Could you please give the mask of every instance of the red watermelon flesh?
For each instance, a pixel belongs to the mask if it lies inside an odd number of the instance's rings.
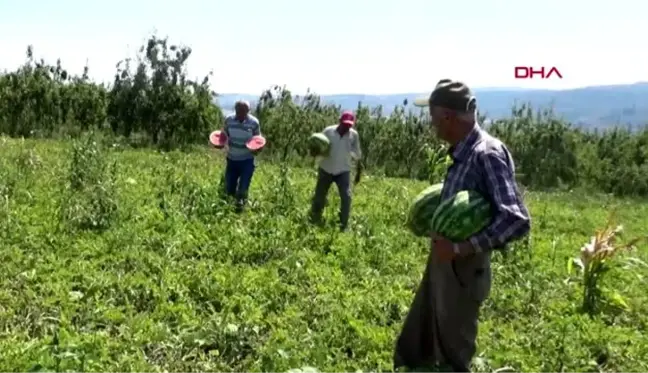
[[[254,151],[256,151],[264,147],[266,143],[266,139],[262,136],[258,135],[253,137],[247,142],[246,146],[249,150]]]
[[[209,139],[211,144],[219,148],[224,147],[227,141],[227,136],[223,131],[217,130],[210,134]]]

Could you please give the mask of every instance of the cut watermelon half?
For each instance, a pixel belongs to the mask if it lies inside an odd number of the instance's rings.
[[[266,143],[266,139],[262,136],[258,135],[257,136],[253,136],[246,144],[246,146],[249,150],[253,151],[257,151],[264,147]]]
[[[227,136],[223,131],[217,130],[210,134],[209,139],[210,143],[217,148],[223,148],[225,145],[227,141]]]

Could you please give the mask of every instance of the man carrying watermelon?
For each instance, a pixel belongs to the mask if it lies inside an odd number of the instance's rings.
[[[228,115],[225,119],[223,131],[227,139],[227,160],[225,174],[225,185],[226,193],[236,199],[237,211],[242,211],[247,200],[248,192],[255,169],[255,156],[256,152],[250,149],[249,142],[256,136],[261,137],[260,124],[257,118],[250,114],[250,104],[246,101],[237,101],[235,104],[235,113]]]
[[[311,220],[315,223],[320,223],[328,192],[332,183],[337,185],[341,202],[339,217],[341,231],[345,231],[348,226],[351,204],[351,160],[359,161],[361,156],[360,138],[357,131],[352,128],[355,124],[355,114],[350,111],[346,111],[341,114],[338,124],[326,127],[321,133],[328,139],[328,150],[319,164],[318,176],[311,208]],[[355,183],[359,182],[359,173],[355,178]]]
[[[458,372],[467,372],[476,349],[477,328],[479,308],[490,292],[491,282],[491,270],[490,259],[492,251],[504,248],[509,242],[527,235],[530,229],[530,218],[517,187],[514,176],[515,170],[511,154],[503,143],[483,130],[476,121],[476,100],[469,88],[461,82],[444,79],[439,82],[430,96],[415,101],[415,105],[429,107],[431,120],[438,137],[450,144],[449,152],[453,162],[447,171],[441,192],[441,200],[451,202],[459,195],[466,200],[465,190],[481,196],[490,204],[491,218],[478,233],[462,235],[463,239],[452,240],[437,232],[432,233],[432,246],[424,276],[398,340],[394,357],[395,368],[403,366],[413,369],[439,364]],[[448,235],[459,227],[438,223],[442,218],[434,218],[432,224],[433,229],[444,226]],[[441,208],[450,204],[440,204],[434,216],[442,216],[447,210]],[[458,224],[473,216],[450,216]]]

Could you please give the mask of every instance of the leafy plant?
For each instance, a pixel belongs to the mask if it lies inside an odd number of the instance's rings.
[[[618,235],[623,231],[623,226],[614,224],[613,214],[611,214],[606,225],[592,236],[589,242],[582,246],[580,250],[580,257],[571,259],[568,263],[568,272],[572,272],[574,264],[580,269],[582,276],[581,280],[582,290],[582,309],[592,315],[600,309],[601,301],[605,299],[625,309],[629,309],[627,303],[619,293],[605,286],[603,282],[604,277],[614,266],[614,258],[622,252],[633,249],[639,241],[646,239],[646,237],[637,237],[625,243],[617,243]]]
[[[68,172],[68,182],[60,202],[60,217],[64,223],[68,223],[73,227],[92,230],[104,230],[110,226],[117,214],[117,204],[115,196],[116,164],[108,162],[102,149],[93,135],[89,133],[83,140],[73,142],[70,162]]]

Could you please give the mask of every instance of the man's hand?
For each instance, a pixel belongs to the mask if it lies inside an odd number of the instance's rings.
[[[476,252],[470,241],[454,242],[441,235],[434,233],[431,234],[432,243],[432,247],[436,254],[437,258],[441,261],[449,261],[461,257],[473,256]]]
[[[432,248],[435,252],[436,256],[440,262],[445,262],[450,261],[458,255],[454,251],[454,243],[446,238],[442,236],[432,232],[431,239],[432,237]]]

